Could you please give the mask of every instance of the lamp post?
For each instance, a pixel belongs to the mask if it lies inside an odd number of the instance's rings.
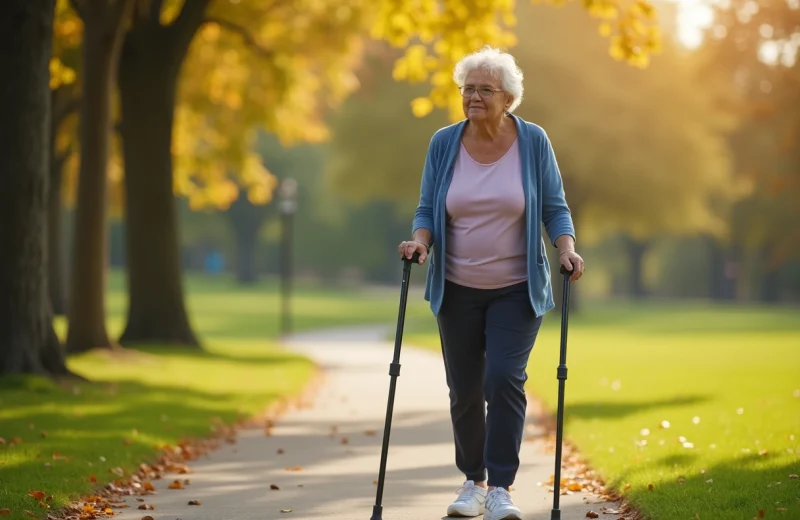
[[[290,301],[292,266],[292,231],[293,217],[296,212],[297,204],[297,181],[291,178],[286,178],[281,183],[279,190],[279,206],[281,217],[282,237],[281,256],[281,316],[280,333],[285,336],[291,332],[291,312]]]

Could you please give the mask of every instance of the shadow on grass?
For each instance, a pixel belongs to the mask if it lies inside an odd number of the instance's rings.
[[[88,493],[92,488],[88,478],[94,474],[102,482],[114,479],[113,468],[135,469],[142,462],[153,462],[159,446],[174,445],[182,439],[207,437],[219,419],[229,423],[246,415],[238,406],[250,406],[249,412],[280,397],[275,392],[251,390],[245,395],[217,391],[209,392],[177,386],[161,385],[122,380],[111,383],[102,382],[76,385],[65,389],[32,378],[24,388],[5,388],[0,396],[3,410],[2,434],[7,440],[18,438],[23,442],[4,448],[0,459],[0,497],[5,504],[23,501],[30,489],[44,489],[56,496],[54,507],[62,505],[76,493]]]
[[[670,407],[695,405],[710,400],[711,396],[695,395],[652,401],[620,402],[597,401],[572,403],[568,404],[565,409],[565,422],[575,418],[586,419],[598,418],[611,419],[618,419],[648,410]]]
[[[631,488],[623,494],[646,515],[650,514],[652,519],[669,518],[701,518],[712,518],[716,520],[734,520],[759,517],[759,510],[764,510],[766,519],[772,517],[790,519],[800,518],[800,481],[788,477],[792,474],[796,475],[800,470],[800,460],[795,457],[793,461],[777,463],[771,457],[754,454],[749,456],[735,457],[704,469],[704,474],[697,470],[693,473],[683,472],[679,468],[688,462],[670,455],[652,463],[656,466],[678,468],[674,476],[658,483],[650,491],[646,485]],[[623,489],[629,473],[624,471],[608,484],[617,489]]]

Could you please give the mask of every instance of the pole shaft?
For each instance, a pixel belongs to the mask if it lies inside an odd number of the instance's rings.
[[[397,378],[400,373],[400,357],[407,302],[410,275],[412,266],[411,262],[404,261],[398,317],[393,358],[389,371],[390,377],[390,387],[386,414],[378,482],[376,493],[376,500],[373,510],[373,514],[370,520],[381,520],[382,508],[382,501],[387,461],[394,402],[395,398]]]

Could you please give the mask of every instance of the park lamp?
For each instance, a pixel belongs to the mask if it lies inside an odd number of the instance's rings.
[[[285,215],[291,215],[295,213],[297,205],[297,181],[292,178],[285,178],[281,183],[279,188],[280,208],[280,212]]]

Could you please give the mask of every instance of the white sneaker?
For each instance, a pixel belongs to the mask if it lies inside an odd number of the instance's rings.
[[[491,490],[488,494],[486,499],[484,520],[523,520],[522,514],[519,508],[514,505],[511,499],[509,492],[503,488],[499,487]]]
[[[447,515],[453,517],[473,517],[478,516],[484,513],[484,504],[486,500],[487,490],[479,486],[476,486],[472,480],[467,480],[456,492],[459,496],[447,509]]]

